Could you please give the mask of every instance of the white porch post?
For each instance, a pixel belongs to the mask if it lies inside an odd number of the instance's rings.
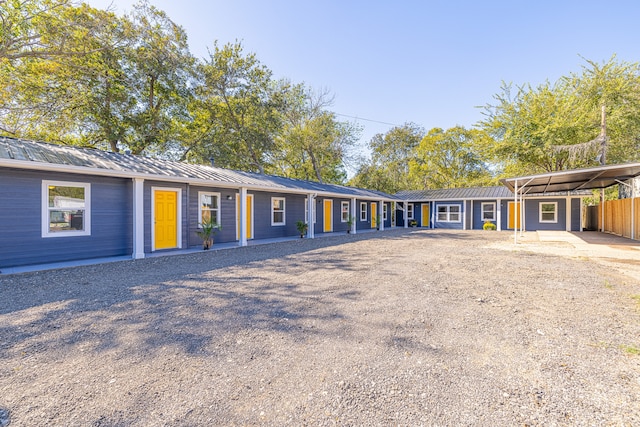
[[[307,225],[308,223],[307,237],[313,239],[315,235],[314,232],[314,224],[313,220],[314,216],[313,214],[315,203],[315,194],[308,194],[307,197]]]
[[[357,203],[357,199],[352,197],[351,202],[351,206],[349,215],[353,220],[351,226],[351,234],[356,234],[357,230],[357,222],[358,220],[356,216]]]
[[[471,200],[470,202],[471,206],[470,211],[470,229],[473,230],[474,228],[474,200]]]
[[[408,228],[408,201],[403,201],[403,205],[404,209],[403,208],[404,224],[404,228]]]
[[[631,185],[631,239],[636,241],[635,236],[635,203],[634,199],[635,195],[635,178],[630,181]]]
[[[239,205],[240,206],[239,213],[240,217],[239,224],[239,246],[247,246],[247,205],[246,201],[247,197],[247,188],[240,188],[239,198],[240,196]]]
[[[384,229],[384,201],[379,201],[378,204],[378,210],[379,214],[378,215],[380,219],[380,224],[377,224],[379,228],[379,230],[383,231]]]
[[[466,230],[467,228],[467,208],[466,210],[467,204],[465,200],[463,200],[462,207],[462,216],[463,226],[463,230]]]
[[[132,259],[141,259],[145,257],[144,248],[144,179],[140,178],[133,178],[133,248]]]
[[[501,231],[501,201],[499,198],[496,202],[496,213],[497,231]]]
[[[565,204],[565,211],[566,231],[569,232],[571,231],[571,199],[568,191],[567,194]]]

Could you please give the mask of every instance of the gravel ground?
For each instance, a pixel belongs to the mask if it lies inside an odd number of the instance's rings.
[[[551,254],[515,249],[507,232],[390,230],[385,232],[331,237],[0,277],[0,426],[95,426],[396,425],[411,426],[478,425],[487,426],[640,425],[640,259],[602,262],[596,257]]]

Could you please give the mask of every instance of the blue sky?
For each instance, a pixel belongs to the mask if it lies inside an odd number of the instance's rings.
[[[332,110],[346,120],[352,120],[348,116],[388,123],[384,124],[365,120],[357,121],[364,128],[360,142],[367,143],[375,133],[384,133],[394,125],[412,121],[428,130],[435,127],[448,128],[458,125],[470,127],[483,118],[479,107],[491,103],[495,94],[500,92],[501,81],[536,85],[574,72],[579,73],[586,59],[602,63],[616,54],[619,61],[638,62],[640,42],[640,2],[611,0],[556,1],[455,1],[408,1],[398,0],[378,1],[208,0],[150,0],[151,4],[166,12],[171,19],[186,30],[192,54],[206,58],[208,49],[216,40],[221,44],[238,40],[279,78],[288,78],[294,82],[304,82],[312,88],[329,90],[336,96]],[[105,8],[110,5],[119,14],[131,11],[134,0],[88,0],[93,7]]]

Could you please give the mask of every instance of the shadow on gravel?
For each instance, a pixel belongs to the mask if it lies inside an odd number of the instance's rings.
[[[329,286],[318,288],[305,286],[303,274],[313,274],[313,270],[334,270],[338,273],[365,273],[375,261],[340,249],[341,245],[363,240],[405,239],[413,233],[402,232],[395,235],[371,233],[361,235],[323,238],[315,241],[303,240],[225,250],[30,273],[0,278],[0,319],[0,360],[8,357],[14,347],[27,354],[41,350],[66,352],[127,350],[142,354],[152,353],[168,346],[174,346],[189,354],[209,354],[224,350],[224,337],[241,331],[268,331],[286,334],[299,341],[312,334],[334,333],[345,314],[335,311],[335,301],[358,299],[358,292]],[[272,283],[264,271],[281,274],[288,283]],[[333,246],[331,253],[319,256],[312,251]],[[307,327],[317,321],[323,328]]]

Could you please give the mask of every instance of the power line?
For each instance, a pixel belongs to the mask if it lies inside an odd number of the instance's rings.
[[[401,127],[402,125],[375,120],[353,116],[338,113],[334,113],[335,115],[345,117],[351,118],[357,120],[365,121],[382,124],[393,126]]]

